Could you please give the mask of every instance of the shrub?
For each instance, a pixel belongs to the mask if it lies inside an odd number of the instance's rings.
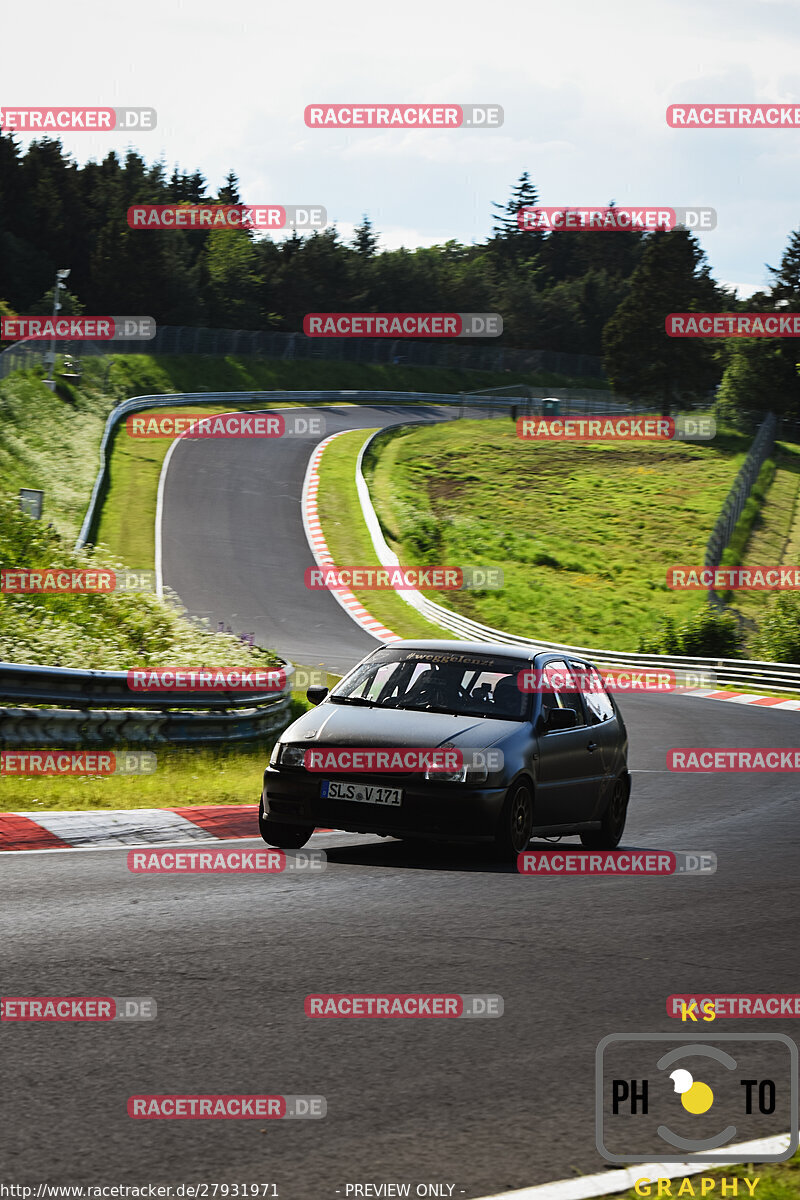
[[[662,621],[656,633],[651,638],[641,638],[639,648],[640,652],[654,654],[681,655],[692,657],[709,657],[732,658],[741,656],[742,642],[736,617],[732,613],[721,612],[709,606],[698,611],[676,628],[674,620],[670,617]]]
[[[796,593],[776,593],[769,597],[766,616],[760,621],[758,633],[751,644],[753,657],[769,661],[783,662],[800,664],[800,594]]]

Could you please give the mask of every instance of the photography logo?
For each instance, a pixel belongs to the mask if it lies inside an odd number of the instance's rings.
[[[647,1162],[730,1163],[732,1145],[789,1129],[790,1143],[783,1152],[760,1155],[759,1162],[785,1161],[798,1149],[797,1045],[784,1034],[720,1034],[703,1031],[702,1040],[693,1041],[666,1033],[611,1034],[601,1040],[596,1051],[596,1145],[601,1156],[611,1163]]]

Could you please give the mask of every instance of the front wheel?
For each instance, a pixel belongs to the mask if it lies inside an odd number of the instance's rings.
[[[526,849],[532,836],[533,818],[533,799],[531,787],[527,782],[521,781],[512,786],[505,800],[494,838],[495,854],[504,860],[511,859],[516,860],[517,855]]]
[[[603,815],[600,829],[580,834],[582,844],[585,848],[610,850],[617,847],[622,837],[626,821],[629,789],[625,779],[620,776],[615,782],[612,795]]]
[[[259,831],[262,838],[265,842],[280,849],[296,849],[305,845],[314,831],[314,826],[297,825],[274,821],[264,814],[263,799],[259,806]]]

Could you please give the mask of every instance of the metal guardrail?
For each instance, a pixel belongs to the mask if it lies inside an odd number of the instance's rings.
[[[0,748],[7,749],[22,747],[36,748],[83,749],[98,747],[122,747],[187,746],[250,741],[281,732],[288,722],[289,704],[288,699],[267,710],[246,710],[239,713],[131,713],[127,711],[93,710],[87,711],[0,707]]]
[[[137,693],[127,687],[127,671],[84,671],[68,668],[42,667],[1,662],[0,667],[0,700],[61,707],[38,708],[0,706],[0,747],[70,747],[74,746],[188,744],[246,740],[268,734],[284,724],[290,706],[292,666],[286,666],[287,683],[280,691],[239,693]]]
[[[511,645],[561,651],[575,656],[588,658],[607,669],[632,668],[655,668],[698,677],[697,688],[737,687],[763,689],[775,692],[800,692],[800,665],[762,661],[682,656],[671,657],[633,652],[622,652],[594,647],[576,646],[513,634],[480,623],[448,609],[413,590],[404,590],[398,594],[430,621],[466,640],[491,641]],[[375,439],[386,431],[381,430],[369,437],[361,448],[356,467],[356,483],[363,514],[378,558],[383,566],[398,566],[400,561],[385,541],[363,473],[363,456]]]
[[[594,415],[619,413],[660,412],[660,405],[632,400],[609,389],[593,388],[568,388],[556,386],[538,386],[517,384],[486,388],[460,393],[465,404],[482,403],[491,413],[513,411],[518,417],[541,416],[541,400],[548,398],[556,398],[562,401],[559,416],[572,416],[574,411]]]
[[[27,701],[39,704],[61,704],[88,709],[102,703],[111,708],[172,708],[218,710],[259,706],[272,703],[288,693],[293,667],[285,666],[286,684],[280,691],[248,692],[202,692],[148,693],[134,691],[128,688],[128,671],[85,671],[77,669],[0,662],[0,700]]]

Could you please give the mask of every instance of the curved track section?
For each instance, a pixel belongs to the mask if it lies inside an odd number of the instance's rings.
[[[163,583],[177,593],[191,614],[208,619],[213,630],[221,620],[236,632],[255,632],[257,643],[273,648],[285,659],[342,674],[379,643],[355,624],[330,593],[309,591],[304,584],[304,571],[315,564],[304,529],[301,506],[302,486],[314,442],[306,439],[178,441],[163,486],[162,545]],[[328,433],[414,421],[439,420],[452,416],[445,407],[397,406],[296,409],[297,414],[314,413],[324,415]]]

